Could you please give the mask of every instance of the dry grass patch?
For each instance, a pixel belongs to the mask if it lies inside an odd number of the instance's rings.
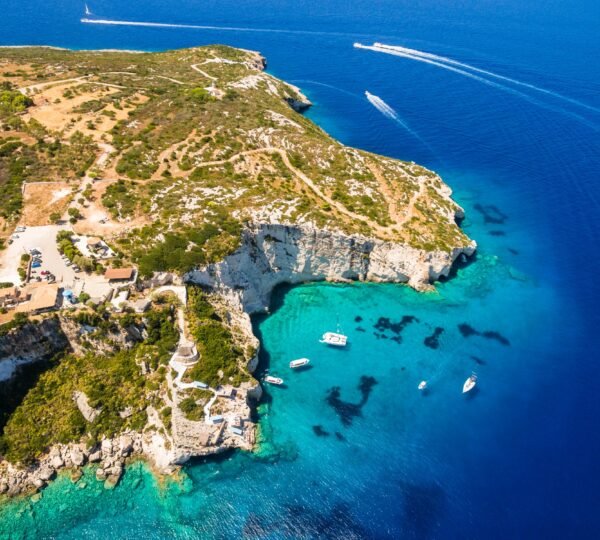
[[[66,211],[71,199],[73,185],[65,182],[49,182],[45,183],[32,183],[24,184],[24,201],[22,219],[23,224],[27,226],[37,226],[50,224],[49,216],[54,213],[64,214]]]

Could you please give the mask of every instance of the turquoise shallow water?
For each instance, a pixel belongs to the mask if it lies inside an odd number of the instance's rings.
[[[286,379],[285,387],[267,387],[268,397],[259,409],[264,442],[258,455],[236,453],[185,468],[188,478],[180,483],[168,482],[161,488],[140,463],[130,468],[122,483],[109,493],[88,473],[83,490],[64,477],[46,489],[40,502],[19,502],[0,509],[0,533],[15,538],[157,538],[227,538],[242,535],[277,538],[330,531],[333,537],[395,536],[415,530],[427,535],[438,529],[440,523],[468,514],[477,502],[478,483],[487,481],[486,461],[493,463],[502,444],[509,444],[522,413],[532,407],[544,385],[544,360],[530,353],[530,334],[542,335],[551,322],[557,298],[499,256],[481,254],[477,262],[459,271],[452,281],[440,284],[436,293],[419,294],[404,286],[360,284],[348,285],[309,284],[275,292],[272,315],[256,322],[265,348],[261,366]],[[351,341],[345,350],[329,348],[317,342],[323,331],[334,328],[338,322]],[[479,374],[478,391],[467,397],[461,395],[461,385],[473,369]],[[312,358],[311,369],[291,372],[288,361],[301,356]],[[476,330],[499,332],[497,337],[463,336],[459,324],[468,324]],[[437,348],[428,347],[423,342],[438,327],[443,328]],[[416,390],[420,379],[428,379],[430,390],[426,395]],[[373,377],[371,388],[360,390],[361,377]],[[474,479],[469,474],[469,463],[478,462],[478,473]]]
[[[244,27],[246,30],[81,25],[82,1],[4,0],[6,16],[0,20],[0,45],[49,44],[76,48],[170,49],[218,42],[262,51],[273,74],[297,83],[316,104],[307,114],[344,143],[433,167],[452,188],[468,214],[463,226],[480,245],[478,259],[435,293],[421,296],[400,285],[309,285],[278,293],[273,316],[256,322],[264,343],[263,366],[288,380],[287,388],[270,388],[260,418],[267,443],[259,457],[240,453],[185,468],[190,480],[159,489],[145,470],[135,466],[115,490],[105,493],[93,480],[79,490],[68,479],[46,488],[42,500],[0,507],[0,538],[598,538],[600,51],[597,2],[522,2],[517,0],[459,3],[438,0],[88,0],[89,8],[102,19]],[[414,60],[367,52],[352,48],[353,41],[380,41],[442,55],[550,91],[551,94],[493,79],[511,88],[503,89]],[[352,340],[347,351],[334,351],[317,344],[317,337],[339,321]],[[397,324],[405,315],[420,319],[404,326],[401,343],[374,335],[374,326],[382,316]],[[366,89],[394,109],[402,124],[382,114],[363,97]],[[467,400],[459,393],[464,380],[474,368],[479,375],[479,391]],[[298,356],[311,356],[314,368],[302,373],[289,373],[287,361]],[[438,350],[424,346],[424,339],[442,326]],[[496,335],[463,337],[457,325]],[[430,379],[431,391],[426,397],[415,389],[422,378]],[[361,414],[343,425],[339,412]]]

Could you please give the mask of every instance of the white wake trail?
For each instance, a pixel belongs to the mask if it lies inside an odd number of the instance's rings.
[[[264,28],[225,26],[185,24],[165,23],[138,21],[133,21],[89,18],[85,17],[79,20],[84,24],[110,25],[119,26],[141,27],[158,28],[185,29],[190,29],[216,31],[223,31],[246,32],[289,34],[302,35],[319,35],[342,36],[346,37],[356,35],[347,33],[303,30],[279,29]]]
[[[401,120],[395,110],[386,103],[378,96],[374,95],[367,91],[365,91],[365,95],[369,102],[378,110],[384,115],[389,118],[399,123],[406,128],[406,126]]]
[[[376,42],[372,45],[379,49],[400,52],[414,57],[418,57],[448,64],[462,68],[519,86],[539,92],[595,112],[600,112],[600,109],[587,104],[554,91],[544,88],[522,81],[495,73],[466,63],[460,62],[450,58],[438,55],[400,46],[388,45]]]
[[[379,97],[365,90],[365,95],[368,101],[379,111],[385,116],[396,122],[401,126],[411,135],[423,144],[437,160],[439,158],[433,149],[424,139],[404,122],[395,110]]]
[[[358,43],[354,43],[355,48],[368,50],[405,58],[432,65],[464,76],[500,90],[510,93],[538,106],[573,118],[583,123],[595,131],[598,131],[598,126],[587,119],[576,113],[544,103],[522,92],[508,86],[493,81],[466,70],[455,67],[446,63],[431,59],[423,56],[415,55],[404,52],[387,47],[369,46]]]

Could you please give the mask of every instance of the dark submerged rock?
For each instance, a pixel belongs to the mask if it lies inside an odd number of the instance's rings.
[[[426,337],[424,340],[424,345],[432,349],[439,349],[439,339],[441,335],[444,331],[444,328],[440,327],[436,327],[431,335]]]

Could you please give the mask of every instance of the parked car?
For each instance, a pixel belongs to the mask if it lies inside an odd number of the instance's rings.
[[[32,264],[32,268],[40,268],[42,266],[40,262],[35,262]]]
[[[68,267],[72,265],[71,261],[70,260],[66,260],[65,263],[66,266]]]
[[[48,275],[51,273],[47,270],[43,270],[42,272],[41,270],[41,275]]]
[[[15,229],[15,230],[18,234],[19,233],[25,232],[26,228],[27,227],[21,226],[20,226]]]

